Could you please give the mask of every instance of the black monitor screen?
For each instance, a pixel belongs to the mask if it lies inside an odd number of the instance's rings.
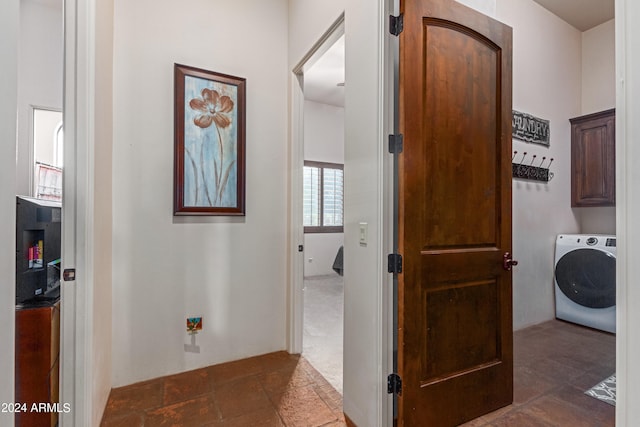
[[[18,196],[16,206],[16,304],[22,304],[26,305],[48,299],[55,298],[59,295],[61,243],[61,203],[22,196]]]

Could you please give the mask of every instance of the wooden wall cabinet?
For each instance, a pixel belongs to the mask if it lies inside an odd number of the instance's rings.
[[[16,427],[53,427],[57,425],[58,417],[57,411],[30,411],[33,404],[52,404],[59,403],[59,360],[60,338],[60,301],[52,306],[16,309],[16,352],[15,401],[26,404],[26,412],[16,412],[15,423]]]
[[[572,132],[571,189],[571,207],[615,206],[615,108],[604,111],[570,119]]]

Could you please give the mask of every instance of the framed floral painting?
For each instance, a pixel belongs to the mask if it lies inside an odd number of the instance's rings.
[[[174,215],[223,215],[240,216],[245,215],[245,97],[246,83],[245,79],[178,64],[174,64],[175,115],[174,122]]]

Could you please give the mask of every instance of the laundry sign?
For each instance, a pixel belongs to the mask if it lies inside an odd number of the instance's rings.
[[[538,118],[526,113],[525,113],[514,110],[512,112],[512,137],[519,140],[549,146],[550,144],[550,121]]]

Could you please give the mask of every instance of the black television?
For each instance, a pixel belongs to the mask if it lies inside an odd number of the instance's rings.
[[[17,196],[16,203],[16,305],[39,305],[45,302],[52,302],[58,299],[60,294],[61,223],[61,202],[37,199],[25,196]]]

